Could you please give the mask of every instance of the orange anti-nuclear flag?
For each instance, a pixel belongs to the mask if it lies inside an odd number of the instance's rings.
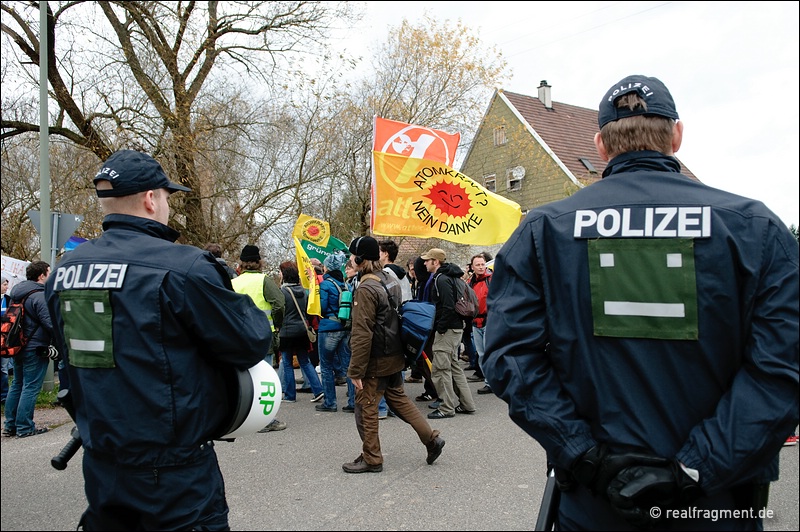
[[[403,123],[375,116],[373,151],[414,158],[431,160],[453,166],[456,151],[460,138],[460,133],[452,134],[430,128]]]
[[[505,242],[522,219],[521,207],[514,202],[487,190],[467,176],[453,169],[450,163],[459,137],[435,130],[389,121],[376,117],[373,150],[373,173],[371,231],[378,235],[432,237],[463,244],[491,245]],[[387,123],[393,125],[393,135],[387,128]]]

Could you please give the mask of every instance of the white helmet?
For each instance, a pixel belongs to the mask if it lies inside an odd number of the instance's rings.
[[[245,371],[235,370],[225,377],[229,377],[228,388],[228,393],[230,416],[220,439],[231,439],[249,434],[255,433],[273,421],[279,409],[282,396],[282,387],[277,374],[271,365],[262,360],[254,366]]]

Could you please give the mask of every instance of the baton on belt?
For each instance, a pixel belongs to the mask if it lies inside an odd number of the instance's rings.
[[[560,491],[556,485],[555,472],[554,468],[551,468],[548,474],[543,496],[534,530],[537,531],[549,531],[554,530],[555,521],[557,517],[560,500]]]
[[[70,459],[75,455],[82,445],[82,440],[76,425],[71,431],[71,439],[62,449],[59,454],[51,459],[51,466],[58,470],[65,470]],[[68,389],[58,391],[57,399],[65,408],[73,420],[75,420],[75,409]]]

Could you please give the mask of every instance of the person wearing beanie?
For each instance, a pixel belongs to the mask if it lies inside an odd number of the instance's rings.
[[[600,101],[594,144],[600,157],[608,163],[600,180],[568,197],[533,208],[497,254],[489,294],[482,369],[492,392],[508,403],[508,416],[543,447],[558,479],[570,479],[571,488],[561,492],[556,528],[573,530],[690,529],[697,530],[762,530],[770,482],[778,479],[780,449],[798,424],[800,280],[798,242],[785,223],[761,202],[716,189],[681,174],[681,165],[674,155],[682,145],[684,126],[671,93],[659,78],[631,74],[609,87]],[[688,84],[713,105],[714,91],[698,80]],[[682,511],[691,513],[689,520],[675,519]]]
[[[261,257],[259,248],[257,246],[248,244],[244,246],[241,252],[239,257],[240,261],[244,262],[248,262],[257,263],[261,261]]]
[[[258,246],[248,244],[243,247],[239,259],[239,266],[240,274],[230,281],[235,292],[248,295],[258,308],[262,310],[267,317],[272,335],[272,341],[268,349],[265,353],[264,360],[275,368],[274,358],[279,348],[279,332],[284,320],[285,310],[285,299],[278,285],[270,276],[263,272],[263,263]],[[267,432],[283,430],[288,427],[286,423],[276,418],[258,432]]]
[[[239,270],[240,274],[231,281],[235,292],[249,295],[254,302],[266,315],[270,323],[270,328],[273,333],[273,341],[268,352],[265,357],[265,361],[274,366],[274,355],[276,351],[278,332],[281,328],[285,311],[285,299],[277,283],[268,275],[262,272],[264,266],[258,246],[253,245],[245,245],[240,254]]]
[[[236,293],[211,254],[195,246],[175,244],[180,234],[169,226],[170,194],[191,189],[170,181],[159,163],[150,155],[132,150],[120,150],[109,156],[93,179],[100,206],[105,213],[102,236],[85,242],[62,257],[45,283],[45,295],[55,334],[55,345],[67,362],[70,396],[82,442],[84,487],[88,507],[81,517],[80,527],[86,530],[159,529],[229,529],[229,511],[223,478],[212,441],[225,435],[221,433],[235,415],[229,405],[225,374],[237,375],[262,361],[272,341],[268,319],[248,296]]]
[[[352,300],[352,294],[344,279],[343,269],[348,258],[343,251],[336,250],[323,260],[324,272],[320,288],[321,319],[319,323],[317,343],[319,354],[321,381],[324,393],[324,401],[315,407],[318,412],[336,412],[338,409],[336,393],[336,377],[338,372],[345,374],[350,362],[350,337],[351,319],[341,313],[343,302],[346,310]],[[345,377],[345,383],[347,387],[347,405],[342,408],[346,412],[354,412],[355,389],[351,380]]]
[[[323,262],[324,267],[330,272],[335,270],[342,271],[348,259],[347,255],[340,250],[335,250],[334,252],[327,256]]]
[[[400,326],[397,314],[390,306],[389,292],[396,302],[400,300],[401,292],[399,284],[388,285],[390,278],[381,266],[378,242],[369,235],[353,239],[349,247],[360,280],[353,297],[351,343],[352,353],[348,371],[356,390],[355,399],[355,422],[362,444],[362,451],[354,461],[343,464],[342,469],[347,473],[380,473],[383,469],[383,458],[379,436],[378,404],[384,396],[389,407],[402,420],[412,426],[427,452],[426,463],[432,465],[441,454],[445,441],[437,430],[433,429],[415,405],[405,394],[402,374],[405,364],[400,338]]]

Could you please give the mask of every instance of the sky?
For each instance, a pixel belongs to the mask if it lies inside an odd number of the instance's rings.
[[[349,34],[346,47],[370,53],[403,18],[414,24],[428,14],[444,24],[460,21],[474,30],[486,45],[498,47],[513,71],[510,81],[497,88],[534,96],[542,79],[552,86],[552,101],[594,109],[610,86],[630,74],[640,74],[660,78],[670,90],[685,128],[682,148],[675,154],[703,183],[762,201],[788,225],[800,225],[798,184],[800,180],[798,88],[799,81],[798,2],[549,2],[543,1],[485,2],[481,1],[377,2],[361,2],[367,15]]]

